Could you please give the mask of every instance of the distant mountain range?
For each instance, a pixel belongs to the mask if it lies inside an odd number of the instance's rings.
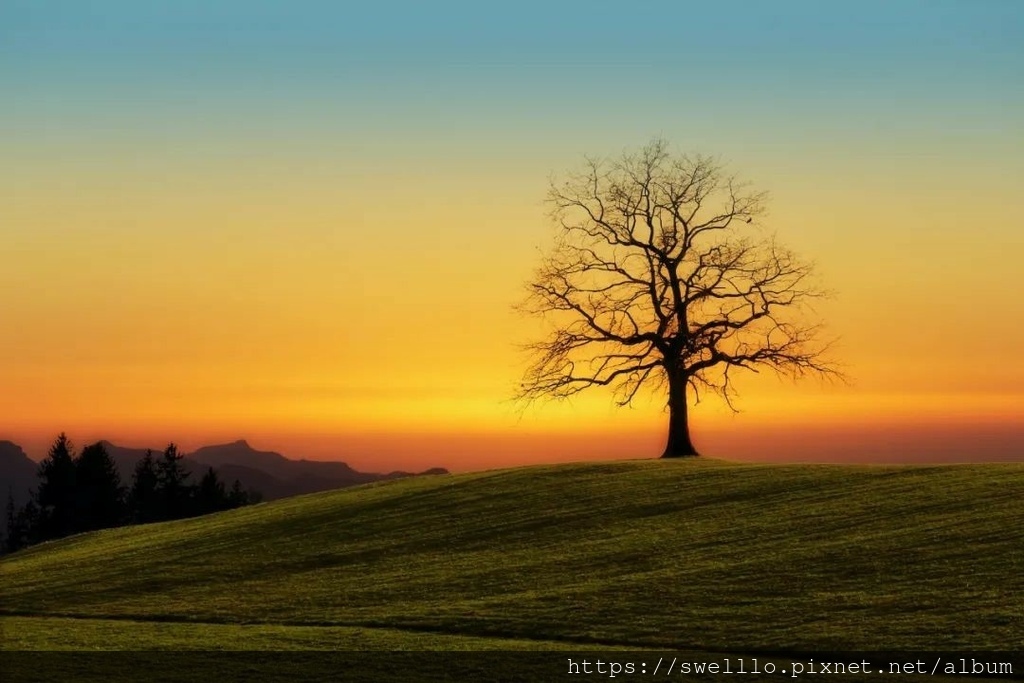
[[[377,481],[424,475],[447,474],[445,468],[434,468],[418,473],[395,471],[388,473],[369,473],[355,470],[344,462],[328,461],[292,460],[278,453],[253,449],[246,441],[240,440],[229,444],[206,446],[184,456],[183,463],[192,474],[190,481],[196,484],[208,467],[212,467],[229,488],[237,478],[244,489],[256,491],[266,500],[351,486]],[[0,504],[5,504],[9,492],[14,495],[16,505],[22,505],[37,485],[38,463],[29,458],[21,447],[9,441],[0,441]],[[120,473],[123,485],[130,486],[136,464],[146,455],[146,449],[120,447],[108,441],[102,441]],[[154,458],[159,458],[163,449],[153,448]]]
[[[27,456],[21,447],[9,441],[0,440],[0,504],[6,505],[9,494],[13,495],[16,505],[22,505],[27,501],[30,491],[36,487],[38,464]],[[0,529],[5,528],[6,518],[0,520]]]

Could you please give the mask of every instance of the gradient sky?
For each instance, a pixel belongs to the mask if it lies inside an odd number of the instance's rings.
[[[784,242],[815,262],[837,297],[820,307],[854,383],[846,387],[742,377],[738,417],[709,402],[694,411],[694,441],[705,454],[742,459],[1024,459],[1024,313],[1020,269],[1024,254],[1024,5],[1016,0],[701,2],[413,3],[4,0],[0,10],[0,433],[38,454],[60,429],[80,442],[103,437],[129,445],[160,446],[173,439],[187,447],[238,438],[297,457],[339,457],[365,469],[441,465],[464,470],[538,461],[657,455],[667,418],[656,399],[627,411],[611,407],[607,393],[518,414],[507,401],[525,364],[515,345],[535,336],[540,327],[510,311],[552,233],[543,202],[549,177],[577,168],[584,154],[613,155],[663,135],[678,151],[712,153],[772,197],[768,222]]]

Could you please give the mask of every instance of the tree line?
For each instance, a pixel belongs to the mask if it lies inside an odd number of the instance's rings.
[[[189,482],[191,474],[182,463],[183,456],[172,442],[160,455],[150,451],[136,464],[130,486],[124,486],[114,462],[102,442],[89,445],[76,454],[73,444],[62,432],[50,448],[37,473],[39,484],[26,503],[20,507],[15,505],[13,492],[9,492],[6,508],[6,536],[0,546],[6,552],[12,552],[34,544],[92,530],[192,517],[239,507],[258,501],[258,493],[244,491],[238,479],[229,490],[210,466],[197,484]]]

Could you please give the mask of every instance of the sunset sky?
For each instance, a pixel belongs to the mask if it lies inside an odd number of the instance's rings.
[[[1024,4],[1017,0],[624,2],[349,2],[4,0],[0,12],[0,431],[38,458],[55,433],[156,448],[173,439],[187,448],[242,438],[293,457],[339,458],[366,470],[442,466],[459,471],[542,461],[656,456],[663,445],[666,416],[657,397],[620,410],[600,391],[569,404],[540,405],[519,416],[509,399],[526,363],[517,345],[537,336],[540,325],[511,311],[554,231],[543,202],[549,178],[578,168],[584,155],[617,155],[661,135],[679,152],[708,152],[772,197],[767,223],[786,244],[814,262],[836,297],[820,306],[852,383],[833,386],[754,375],[738,379],[740,415],[710,400],[693,411],[694,442],[706,455],[745,460],[1024,459],[1024,190]]]

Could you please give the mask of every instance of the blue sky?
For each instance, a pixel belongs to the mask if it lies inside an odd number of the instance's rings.
[[[568,139],[578,148],[617,130],[625,137],[664,133],[724,121],[738,131],[759,120],[789,142],[835,135],[903,134],[954,127],[1013,129],[1022,112],[1022,89],[1007,86],[1024,80],[1024,5],[1013,0],[854,2],[558,2],[477,3],[473,2],[177,2],[8,0],[0,11],[0,84],[8,92],[5,120],[12,143],[45,126],[47,140],[87,142],[99,135],[190,135],[217,128],[222,136],[290,137],[297,127],[358,138],[362,129],[386,130],[406,144],[429,137],[510,135],[530,150]]]
[[[415,73],[448,66],[456,73],[468,66],[647,66],[652,73],[633,73],[643,80],[672,75],[684,81],[693,78],[714,82],[719,74],[752,81],[764,77],[779,81],[857,76],[879,79],[914,72],[936,83],[998,79],[1022,75],[1021,35],[1024,12],[1015,0],[898,0],[889,2],[733,1],[719,2],[548,2],[486,3],[194,1],[173,2],[8,0],[0,12],[0,48],[7,80],[27,82],[37,79],[86,78],[102,83],[154,77],[257,80],[262,76],[302,80],[346,76],[367,68]]]

